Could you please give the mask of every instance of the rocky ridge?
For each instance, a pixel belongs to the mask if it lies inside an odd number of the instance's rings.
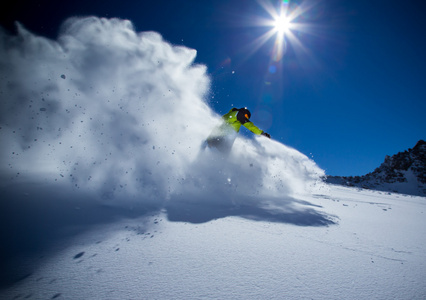
[[[426,196],[426,142],[423,140],[419,140],[414,148],[396,154],[392,156],[386,156],[384,162],[372,172],[362,176],[327,176],[326,182],[334,184],[386,191],[421,196]]]

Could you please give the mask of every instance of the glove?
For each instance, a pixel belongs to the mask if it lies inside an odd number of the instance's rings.
[[[267,132],[263,132],[260,134],[268,138],[271,138],[270,134],[266,133]]]

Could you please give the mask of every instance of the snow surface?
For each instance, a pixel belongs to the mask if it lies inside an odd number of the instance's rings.
[[[33,35],[20,26],[17,37],[0,31],[0,168],[1,172],[0,229],[0,299],[268,299],[421,299],[426,297],[425,275],[426,263],[425,198],[351,189],[326,185],[321,180],[324,173],[312,160],[296,150],[264,137],[249,139],[239,136],[229,156],[224,157],[212,150],[202,148],[203,142],[221,118],[208,107],[209,78],[205,66],[193,65],[196,50],[169,45],[157,32],[136,33],[128,20],[89,18],[71,18],[64,23],[57,41]]]
[[[87,231],[67,238],[61,237],[45,249],[20,258],[14,266],[22,269],[22,274],[15,274],[19,279],[0,291],[0,299],[22,299],[29,296],[34,299],[62,298],[67,299],[424,299],[426,295],[425,273],[426,265],[425,198],[331,186],[326,194],[307,196],[297,200],[305,203],[295,215],[311,216],[307,207],[314,206],[315,211],[331,216],[334,223],[322,224],[298,224],[290,214],[281,216],[281,220],[261,220],[245,214],[246,209],[233,206],[212,208],[207,213],[203,205],[193,206],[190,215],[181,214],[178,221],[170,220],[165,210],[107,223],[95,224]],[[193,221],[197,214],[209,215],[211,220],[203,222]],[[217,213],[230,216],[216,219]],[[258,208],[254,205],[251,212],[255,215]],[[73,224],[82,227],[86,224]]]

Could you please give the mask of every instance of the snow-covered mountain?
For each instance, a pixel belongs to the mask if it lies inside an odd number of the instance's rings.
[[[426,142],[420,139],[415,146],[403,152],[390,156],[386,156],[384,162],[372,172],[362,176],[327,176],[326,182],[334,184],[386,191],[408,194],[413,195],[426,196]]]

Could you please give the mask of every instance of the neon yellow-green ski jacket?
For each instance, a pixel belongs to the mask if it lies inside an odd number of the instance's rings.
[[[228,113],[222,116],[222,117],[226,124],[230,125],[236,132],[240,132],[239,131],[242,125],[255,134],[259,135],[263,133],[263,130],[262,130],[257,127],[245,116],[237,115],[240,111],[236,108],[232,108]]]

